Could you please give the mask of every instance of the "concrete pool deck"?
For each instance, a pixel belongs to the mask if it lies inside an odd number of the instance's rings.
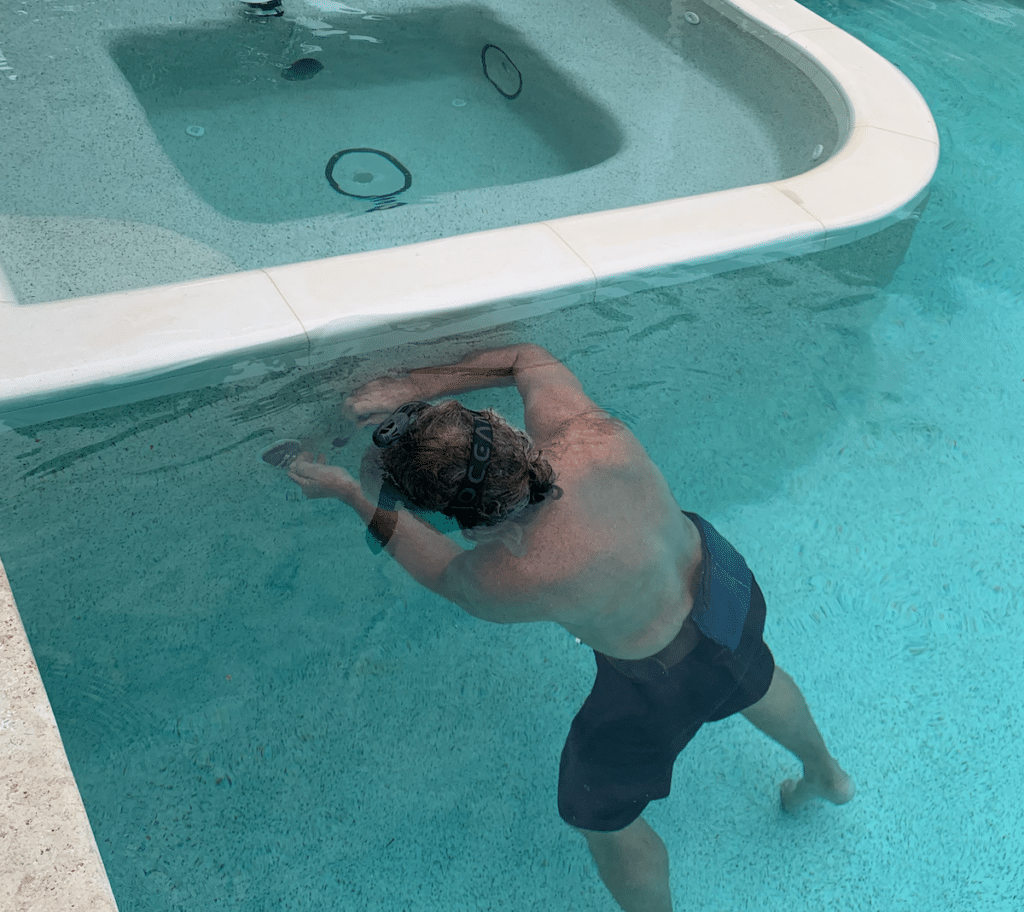
[[[293,266],[285,266],[159,288],[37,305],[19,305],[10,286],[0,274],[0,396],[6,421],[15,425],[209,383],[236,374],[240,362],[317,366],[341,354],[354,354],[554,310],[574,301],[609,299],[641,288],[690,281],[724,270],[825,249],[868,235],[906,216],[922,198],[939,157],[936,127],[918,93],[902,74],[850,36],[789,0],[714,4],[799,65],[846,118],[848,138],[834,156],[814,170],[776,183],[643,206],[629,211],[629,237],[623,242],[621,214],[604,212]],[[0,576],[1,779],[11,798],[1,834],[0,905],[15,912],[116,909],[115,903],[5,576]],[[340,308],[334,291],[343,282],[350,293]],[[466,264],[453,277],[448,261]]]
[[[0,904],[10,912],[52,912],[69,909],[84,912],[112,912],[116,905],[63,745],[5,573],[0,564],[0,782],[3,786],[5,807],[0,828]]]

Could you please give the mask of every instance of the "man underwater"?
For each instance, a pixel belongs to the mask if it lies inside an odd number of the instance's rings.
[[[585,836],[604,882],[625,912],[670,912],[668,850],[641,815],[649,801],[669,795],[673,761],[704,723],[739,713],[802,760],[803,776],[780,785],[781,805],[792,812],[814,797],[841,804],[854,797],[854,784],[828,751],[797,686],[775,662],[762,638],[766,602],[743,558],[702,517],[681,511],[662,475],[632,432],[589,399],[575,375],[542,347],[526,344],[478,352],[453,365],[416,369],[403,376],[373,380],[348,397],[345,407],[363,426],[389,415],[378,427],[364,463],[362,487],[348,472],[303,452],[290,464],[289,475],[310,498],[334,497],[354,508],[377,541],[420,583],[476,617],[497,623],[555,621],[594,650],[598,671],[592,691],[572,723],[561,757],[558,793],[559,815]],[[514,384],[524,401],[526,435],[492,412],[472,412],[453,400],[429,406],[428,399]],[[474,548],[465,550],[410,512],[395,510],[397,498],[416,511],[435,511],[454,518]],[[380,496],[375,504],[364,495],[363,487]]]

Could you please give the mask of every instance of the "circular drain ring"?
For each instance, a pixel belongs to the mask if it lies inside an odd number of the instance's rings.
[[[382,199],[394,196],[405,191],[411,186],[412,180],[411,172],[399,161],[394,157],[385,151],[364,147],[341,150],[333,155],[326,166],[325,173],[326,179],[335,191],[347,196],[360,199]],[[367,153],[376,155],[383,158],[397,169],[403,175],[404,185],[399,189],[382,194],[369,194],[365,195],[353,193],[343,189],[334,178],[333,170],[337,162],[344,156],[351,153]]]
[[[486,44],[481,51],[481,59],[484,75],[501,95],[510,100],[517,98],[522,93],[523,83],[521,72],[504,50],[493,44]],[[488,61],[488,51],[494,51],[501,55],[497,62],[503,63],[515,73],[517,84],[514,92],[507,91],[490,75]]]

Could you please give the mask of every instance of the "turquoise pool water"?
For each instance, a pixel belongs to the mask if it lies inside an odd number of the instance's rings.
[[[682,506],[708,516],[745,554],[769,601],[766,637],[778,660],[801,684],[831,747],[861,786],[854,803],[786,816],[777,809],[777,782],[796,771],[794,761],[739,719],[706,728],[676,763],[673,795],[648,813],[669,848],[677,907],[704,910],[1019,910],[1024,892],[1024,848],[1014,796],[1019,790],[1024,512],[1024,315],[1019,245],[1024,233],[1024,126],[1011,114],[1024,110],[1019,64],[1024,12],[1018,4],[946,3],[818,3],[812,7],[895,61],[922,90],[940,127],[944,153],[933,191],[903,262],[893,273],[869,245],[718,277],[714,282],[644,293],[514,326],[486,337],[488,345],[521,338],[546,344],[578,373],[591,394],[630,424],[663,468]],[[330,445],[335,401],[358,380],[391,364],[349,360],[316,375],[282,374],[0,435],[0,462],[5,470],[0,546],[121,909],[523,909],[614,910],[582,846],[556,817],[557,758],[570,720],[590,685],[592,658],[556,627],[491,627],[420,591],[384,558],[370,558],[357,523],[334,505],[304,502],[255,455],[266,442],[309,431]],[[395,364],[445,359],[449,346],[393,352]],[[516,415],[515,400],[504,392],[467,397]],[[352,466],[365,439],[357,437],[331,458]]]

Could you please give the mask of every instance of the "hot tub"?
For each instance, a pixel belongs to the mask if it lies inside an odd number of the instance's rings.
[[[0,372],[0,401],[8,421],[46,400],[48,415],[175,389],[286,364],[317,366],[336,358],[536,314],[846,244],[905,218],[921,200],[937,162],[937,134],[928,110],[910,82],[871,50],[795,3],[609,2],[581,27],[578,12],[503,3],[481,6],[379,4],[371,12],[324,0],[289,4],[280,20],[253,23],[232,4],[134,2],[110,12],[33,5],[5,12],[6,107],[18,141],[11,152],[26,178],[7,185],[0,224]],[[413,106],[438,108],[418,133],[442,148],[433,176],[429,145],[396,149],[397,140],[346,123],[336,95],[369,90],[344,67],[416,27],[426,29],[429,48],[416,57],[414,38],[388,63],[399,94],[419,93]],[[230,129],[233,99],[260,117],[268,141],[243,161],[225,163],[218,144]],[[443,125],[486,105],[501,119],[481,120],[473,167],[458,168],[456,144],[441,144]],[[454,88],[441,78],[455,66],[430,62],[444,41],[466,58],[467,83]],[[504,137],[532,150],[489,169],[480,162]],[[318,109],[330,110],[338,130],[305,124]],[[309,78],[288,79],[306,58],[322,64]],[[260,83],[272,83],[273,101],[252,101]],[[260,209],[269,196],[282,205]]]

